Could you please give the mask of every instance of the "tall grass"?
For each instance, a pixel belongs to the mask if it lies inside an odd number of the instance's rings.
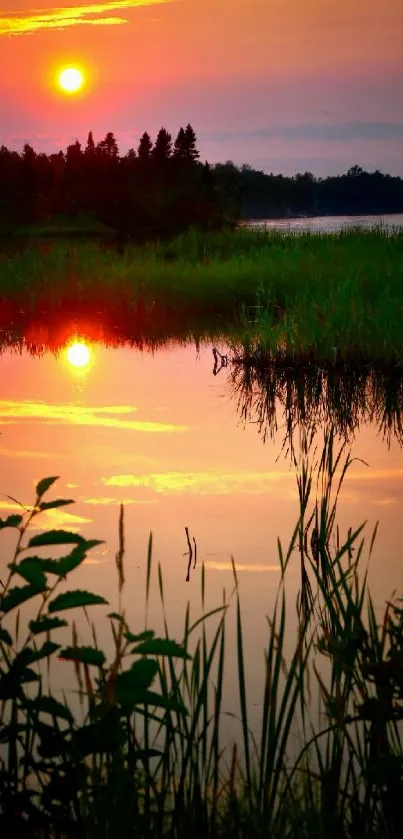
[[[231,233],[203,234],[192,231],[167,244],[156,242],[141,247],[129,246],[119,253],[96,243],[45,243],[15,250],[1,257],[0,300],[19,309],[21,304],[35,312],[50,311],[60,308],[87,307],[88,311],[107,309],[132,315],[134,333],[138,322],[151,330],[154,322],[192,329],[201,322],[222,323],[244,336],[244,342],[254,350],[260,348],[267,352],[284,351],[291,357],[382,359],[401,363],[403,346],[401,336],[403,248],[402,232],[356,231],[320,235],[302,234],[259,233],[241,229]]]
[[[287,551],[278,543],[281,577],[274,610],[269,619],[259,735],[251,734],[241,597],[234,563],[234,589],[212,610],[206,611],[204,567],[201,573],[201,612],[195,620],[188,605],[180,643],[171,639],[161,568],[153,569],[151,536],[146,571],[146,615],[144,631],[131,632],[123,605],[125,582],[123,509],[119,521],[119,542],[116,558],[119,610],[108,614],[114,649],[109,661],[100,648],[88,608],[107,604],[94,593],[79,590],[57,591],[95,544],[73,533],[55,530],[30,537],[29,525],[44,509],[69,503],[68,499],[43,500],[56,478],[40,481],[33,507],[2,522],[16,531],[16,547],[0,597],[0,713],[1,771],[0,798],[3,825],[19,835],[50,837],[189,837],[302,837],[400,837],[403,755],[399,724],[402,714],[403,613],[398,601],[388,604],[381,625],[377,625],[375,607],[367,591],[365,570],[360,572],[365,546],[363,525],[342,536],[336,524],[337,497],[352,460],[345,445],[337,450],[333,430],[326,431],[321,452],[313,449],[312,438],[304,436],[297,468],[300,512]],[[236,635],[236,661],[239,701],[239,737],[228,755],[223,747],[223,681],[227,660],[227,626],[234,612]],[[82,714],[73,713],[67,693],[60,702],[51,692],[43,667],[50,670],[55,654],[74,670]],[[287,596],[288,569],[299,554],[301,570],[298,630],[293,651],[288,655],[290,608]],[[71,646],[52,641],[54,636],[65,638],[68,625],[64,615],[73,608],[84,609],[90,633],[90,644],[82,645],[73,621]],[[157,639],[146,621],[152,585],[158,586],[165,634]],[[320,693],[322,714],[317,722],[312,716],[310,697],[315,688]],[[55,553],[66,545],[72,549],[67,555],[42,558],[42,548]],[[302,748],[296,751],[296,733],[302,737]]]

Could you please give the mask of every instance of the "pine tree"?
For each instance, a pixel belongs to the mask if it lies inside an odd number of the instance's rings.
[[[194,161],[198,159],[200,155],[196,145],[196,135],[191,125],[189,123],[185,129],[186,151],[186,157],[189,159]]]
[[[199,153],[196,146],[196,135],[191,125],[189,123],[186,128],[187,129],[180,128],[174,146],[174,157],[182,160],[195,161],[199,158]]]
[[[138,148],[138,157],[140,161],[148,160],[150,158],[152,149],[152,142],[150,137],[148,133],[144,132],[140,140]]]
[[[186,159],[187,155],[186,154],[186,139],[185,130],[181,127],[175,140],[174,145],[174,150],[173,154],[175,158],[182,159]]]
[[[166,129],[162,127],[159,131],[153,148],[151,154],[154,159],[159,162],[165,161],[171,156],[172,152],[172,138],[170,133]]]
[[[113,132],[108,132],[103,140],[98,144],[97,148],[102,154],[106,154],[109,158],[117,159],[119,154],[118,146]]]
[[[95,145],[92,131],[89,131],[86,148],[85,149],[85,154],[93,154],[95,151]]]

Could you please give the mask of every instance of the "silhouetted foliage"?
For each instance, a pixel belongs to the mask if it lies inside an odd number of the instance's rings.
[[[172,137],[166,129],[162,127],[158,133],[154,146],[151,152],[152,156],[158,163],[162,163],[168,160],[172,153]]]
[[[377,170],[371,173],[365,171],[357,165],[350,168],[346,174],[324,178],[315,178],[311,172],[298,173],[293,177],[270,174],[255,170],[246,164],[238,168],[232,161],[215,165],[213,169],[216,182],[224,192],[233,209],[237,208],[239,216],[245,218],[274,218],[310,215],[375,214],[403,212],[403,179],[384,174]]]
[[[138,241],[172,236],[192,226],[211,230],[233,225],[241,218],[263,218],[299,215],[354,213],[379,213],[403,211],[403,180],[380,172],[369,173],[354,165],[345,175],[317,180],[311,172],[300,173],[292,178],[257,171],[246,165],[238,167],[231,161],[213,166],[201,163],[194,129],[189,125],[180,128],[174,141],[166,128],[161,127],[154,141],[147,132],[142,133],[137,150],[133,148],[121,157],[113,131],[96,143],[90,130],[85,147],[77,140],[62,151],[48,155],[36,152],[27,142],[20,154],[0,146],[0,232],[7,233],[26,225],[56,223],[60,216],[73,217],[86,214],[116,230],[120,238],[132,237]]]
[[[138,157],[140,161],[148,160],[150,158],[152,149],[152,142],[150,137],[148,133],[144,132],[140,140],[138,151]]]
[[[8,150],[4,145],[0,149],[0,229],[3,233],[28,224],[56,224],[60,216],[75,217],[80,214],[86,214],[116,230],[119,238],[130,237],[139,241],[161,237],[170,237],[192,226],[208,229],[217,229],[235,221],[223,191],[217,188],[212,170],[198,161],[199,156],[195,133],[190,124],[180,129],[173,146],[171,134],[162,126],[154,141],[146,131],[141,135],[137,151],[133,148],[121,157],[114,133],[109,132],[97,144],[90,130],[84,150],[78,140],[68,146],[66,153],[39,155],[26,143],[21,154]]]

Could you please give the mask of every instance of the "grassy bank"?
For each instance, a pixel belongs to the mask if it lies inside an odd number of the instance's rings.
[[[29,525],[43,510],[70,502],[60,499],[44,501],[56,478],[40,481],[32,508],[1,523],[15,530],[16,546],[0,596],[0,671],[1,815],[10,835],[49,837],[162,837],[231,837],[235,839],[340,838],[396,839],[400,835],[403,747],[400,737],[402,682],[402,611],[398,600],[387,607],[381,627],[377,625],[374,606],[366,590],[366,573],[357,574],[364,549],[362,526],[342,536],[336,529],[337,493],[351,460],[347,450],[335,451],[333,433],[326,433],[322,452],[316,457],[305,438],[298,467],[299,517],[287,551],[278,546],[281,576],[274,614],[269,616],[260,732],[254,738],[249,730],[247,663],[244,659],[241,598],[234,566],[234,591],[215,610],[192,621],[188,607],[180,643],[171,640],[165,610],[161,568],[154,583],[150,538],[146,576],[146,603],[153,585],[159,586],[166,635],[158,640],[148,626],[129,628],[124,611],[125,581],[123,511],[119,523],[119,548],[115,556],[120,606],[106,618],[110,623],[114,652],[109,659],[99,647],[95,628],[88,615],[89,639],[82,645],[73,621],[70,645],[59,643],[66,634],[71,610],[108,607],[104,600],[91,592],[60,589],[96,544],[64,530],[30,534]],[[222,735],[224,671],[226,667],[226,627],[235,619],[237,640],[237,667],[239,695],[239,737],[230,754],[223,754]],[[56,655],[73,671],[82,709],[81,720],[69,708],[69,695],[56,698],[50,691],[47,675]],[[299,629],[295,650],[286,661],[284,656],[290,611],[287,601],[287,569],[294,560],[300,562],[301,583],[298,601]],[[321,714],[317,722],[309,711],[313,682],[321,696]],[[303,731],[303,747],[296,757],[293,743],[296,725]],[[29,603],[31,610],[29,625],[18,617],[20,607]],[[43,547],[52,551],[53,559],[41,557]],[[201,574],[202,600],[204,605],[205,574]]]
[[[46,242],[22,247],[11,246],[0,255],[0,311],[10,317],[22,307],[38,313],[83,308],[90,313],[108,309],[132,317],[133,324],[152,329],[154,324],[176,324],[183,330],[197,330],[201,322],[221,326],[241,337],[247,352],[268,354],[279,350],[293,359],[376,359],[399,364],[403,358],[403,334],[401,328],[403,308],[403,234],[378,231],[357,231],[325,235],[286,235],[275,233],[258,233],[242,229],[234,232],[207,235],[194,232],[168,243],[152,243],[144,247],[108,248],[103,244]]]

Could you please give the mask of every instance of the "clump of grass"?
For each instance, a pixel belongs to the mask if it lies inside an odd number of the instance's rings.
[[[86,610],[96,605],[107,606],[103,598],[84,590],[57,591],[96,543],[67,531],[49,531],[29,537],[29,523],[44,510],[71,502],[67,499],[43,500],[56,478],[39,481],[33,507],[0,523],[16,530],[16,547],[0,597],[0,723],[1,761],[0,808],[3,825],[21,835],[47,837],[187,837],[191,831],[195,836],[246,839],[253,837],[362,837],[396,839],[399,834],[403,753],[399,725],[402,713],[403,612],[398,601],[387,606],[381,626],[377,625],[374,605],[366,590],[366,574],[359,571],[364,549],[363,526],[349,531],[343,540],[336,526],[337,496],[352,459],[344,445],[337,452],[333,430],[327,431],[319,454],[312,447],[312,437],[303,437],[298,465],[299,517],[286,553],[278,543],[281,578],[274,611],[268,620],[260,734],[254,738],[249,725],[248,666],[244,651],[242,609],[235,564],[233,592],[210,612],[205,611],[205,569],[201,573],[202,614],[194,621],[187,606],[181,643],[170,638],[161,567],[156,570],[165,630],[160,639],[146,626],[140,634],[130,631],[121,599],[125,584],[123,508],[119,520],[119,544],[116,557],[120,609],[108,613],[114,649],[109,661],[99,646],[96,630]],[[235,611],[240,734],[226,764],[222,738],[223,690],[226,661],[226,629],[232,607]],[[70,708],[68,694],[61,701],[52,694],[42,664],[49,670],[55,655],[73,664],[82,711],[81,717]],[[287,573],[298,549],[301,567],[298,632],[293,652],[286,656],[288,624]],[[51,640],[67,630],[66,612],[75,608],[85,609],[92,643],[82,646],[74,623],[69,647]],[[314,682],[321,696],[322,715],[317,726],[309,707]],[[150,536],[146,574],[146,606],[152,585],[152,540]],[[41,558],[41,549],[50,547],[54,553],[68,544],[68,555]],[[296,751],[296,730],[302,732],[302,749]],[[27,623],[24,603],[31,607]]]

